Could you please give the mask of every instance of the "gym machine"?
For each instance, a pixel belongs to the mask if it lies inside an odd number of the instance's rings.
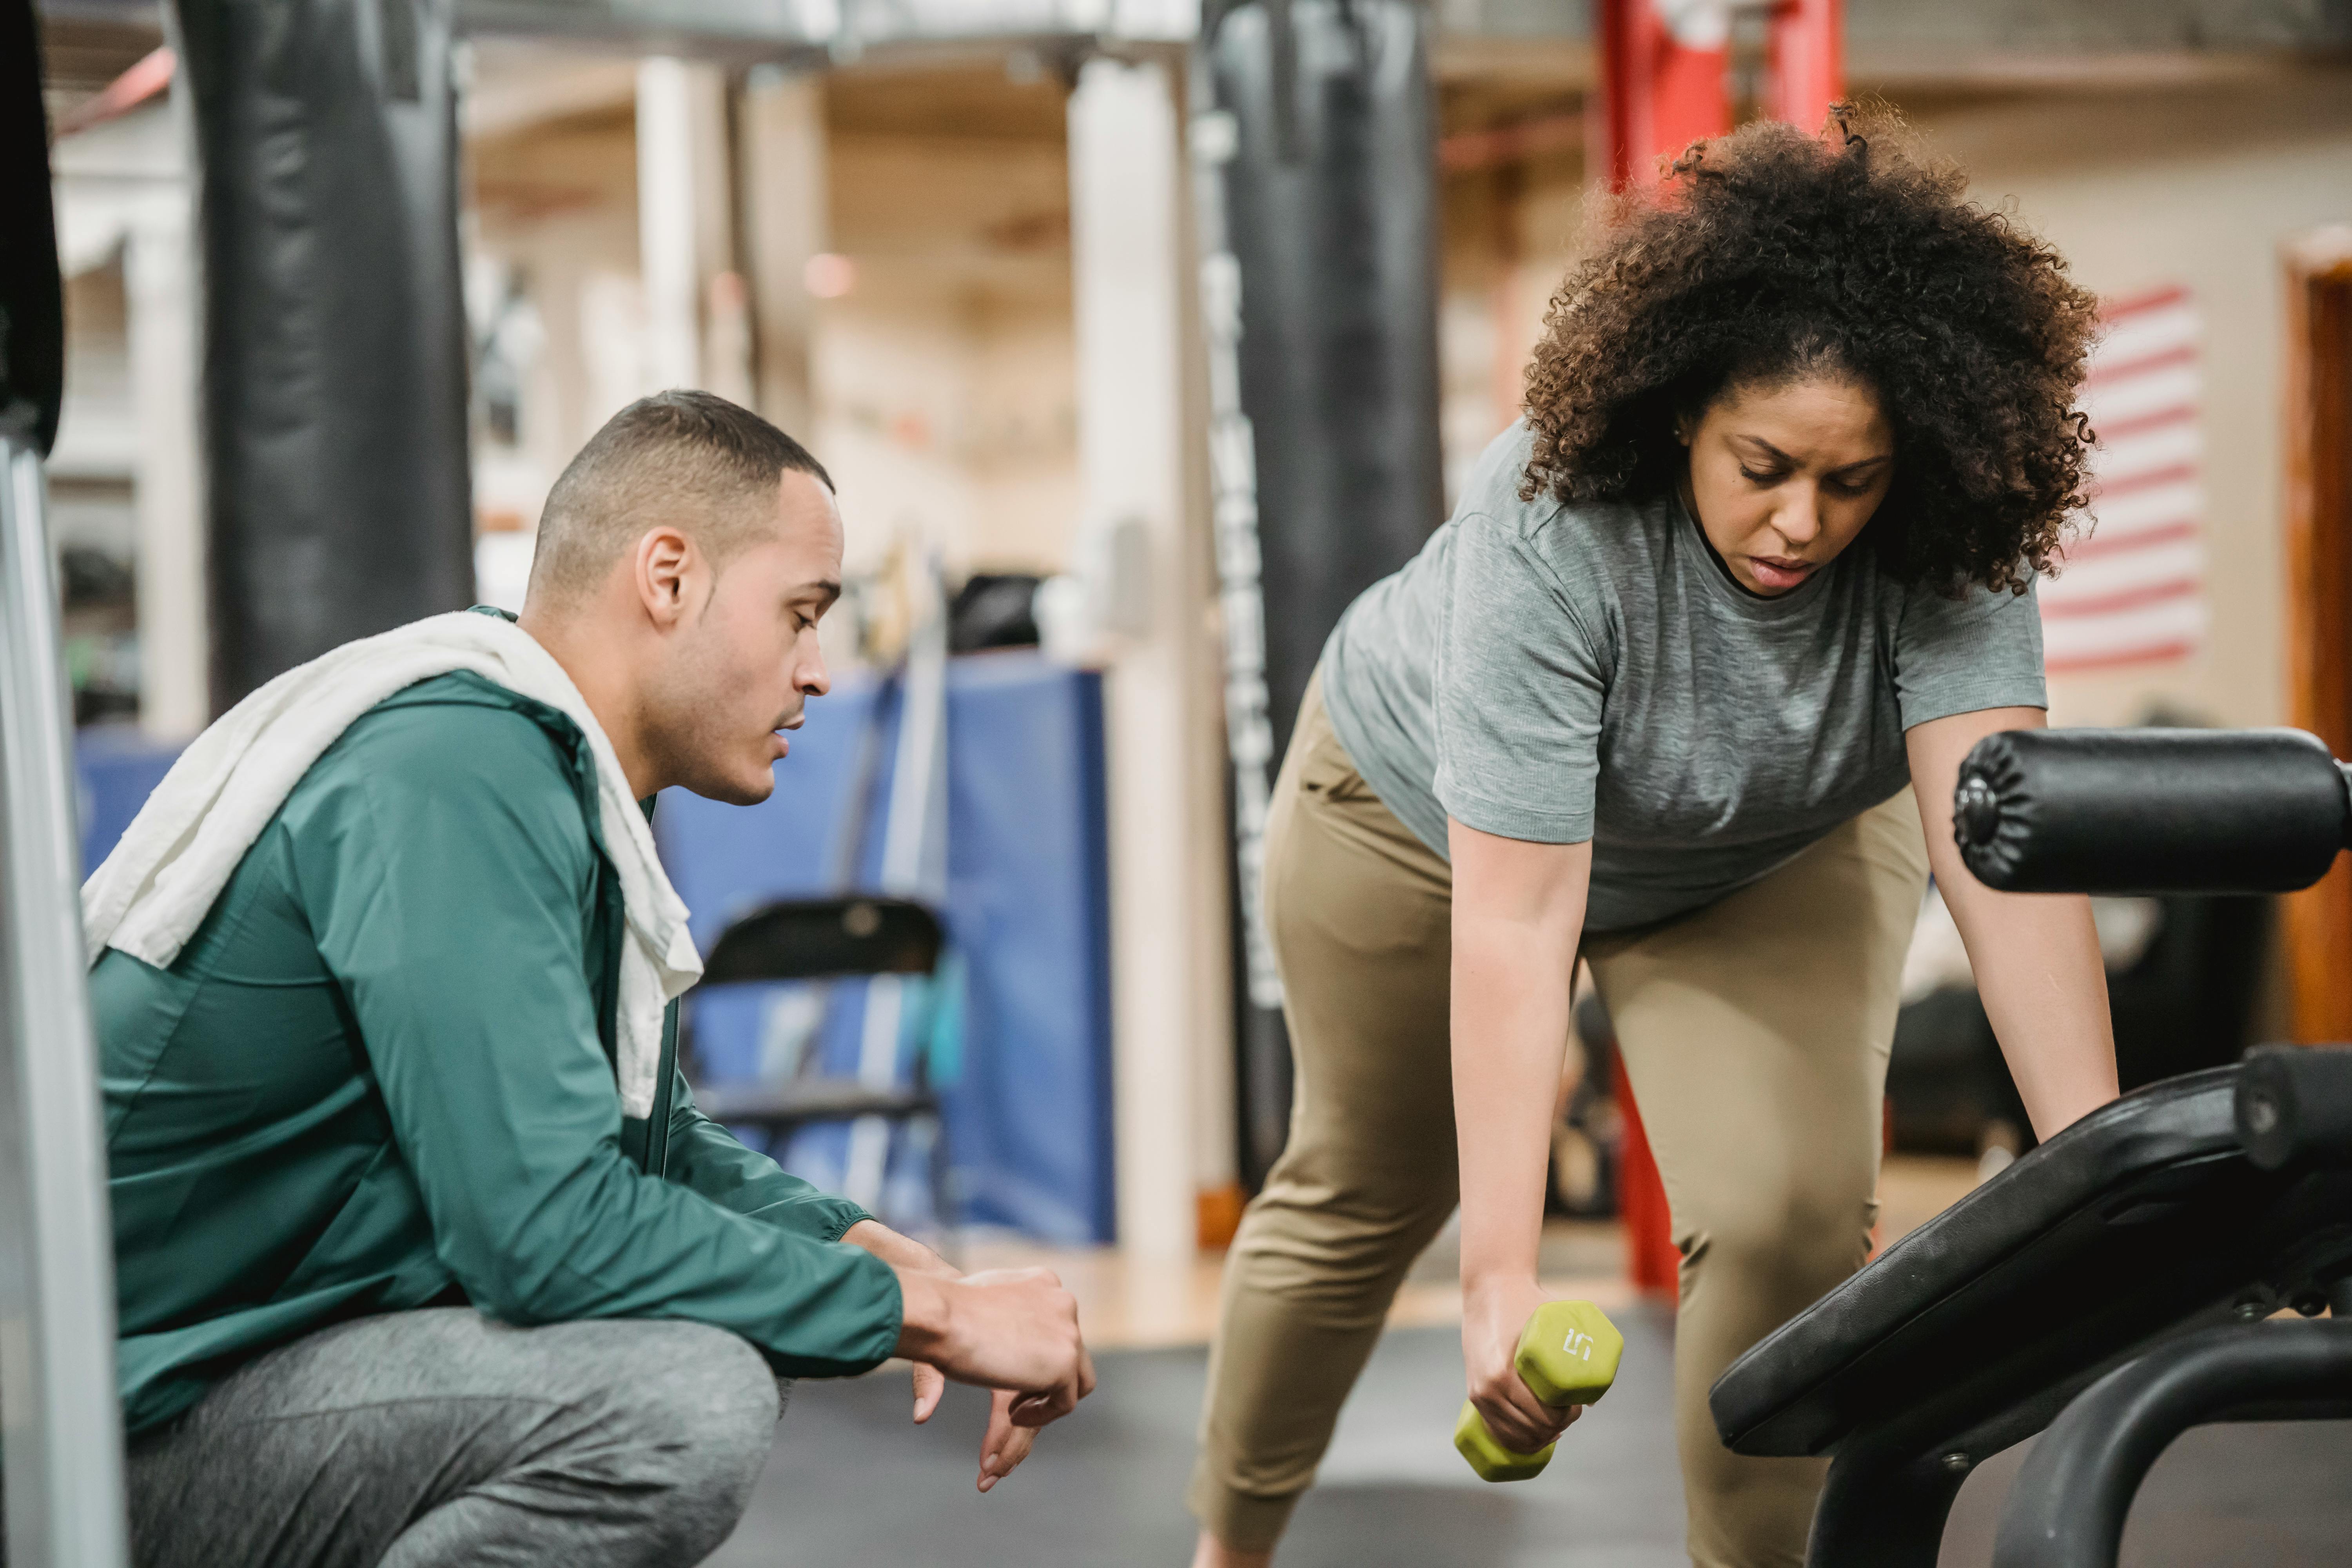
[[[57,588],[47,527],[45,458],[55,437],[63,392],[63,331],[37,30],[28,0],[0,0],[0,1451],[5,1451],[5,1561],[25,1568],[113,1568],[124,1560],[121,1415],[115,1383],[114,1282],[82,935],[64,675],[58,637]]]
[[[1833,1457],[1811,1536],[1811,1568],[1933,1568],[1951,1502],[1975,1466],[2027,1436],[2044,1434],[2010,1491],[1996,1540],[1995,1568],[2113,1568],[2134,1493],[2165,1446],[2189,1426],[2216,1421],[2352,1418],[2352,1048],[2282,1048],[2147,1086],[2068,1127],[1913,1234],[1742,1357],[1714,1385],[1710,1405],[1724,1443],[1744,1455]],[[2352,837],[2352,774],[2314,737],[2294,731],[2015,731],[1987,738],[1963,763],[1954,830],[1969,869],[1990,887],[2013,891],[2278,893],[2315,883]]]

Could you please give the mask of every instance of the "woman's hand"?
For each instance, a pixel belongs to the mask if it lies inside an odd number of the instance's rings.
[[[2009,708],[1956,715],[1915,726],[1906,733],[1909,759],[1932,870],[1969,952],[1979,994],[2038,1139],[2045,1140],[2117,1094],[2117,1074],[2104,965],[2088,900],[2081,895],[2003,893],[1984,886],[1965,866],[1953,835],[1953,799],[1960,764],[1979,739],[2000,731],[2046,728],[2046,714],[2040,709]]]
[[[1581,1415],[1582,1406],[1552,1407],[1540,1404],[1516,1371],[1515,1356],[1526,1321],[1550,1298],[1531,1279],[1509,1283],[1489,1283],[1464,1294],[1463,1344],[1469,1397],[1497,1440],[1514,1453],[1533,1454],[1551,1443]]]

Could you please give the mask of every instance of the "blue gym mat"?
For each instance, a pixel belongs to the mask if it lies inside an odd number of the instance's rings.
[[[949,1016],[913,1025],[902,1048],[932,1050],[963,1224],[1003,1226],[1058,1245],[1091,1245],[1113,1240],[1108,858],[1099,676],[1051,664],[1031,652],[994,652],[951,659],[947,685],[949,889],[945,912],[953,953],[940,1003]],[[744,809],[668,790],[655,812],[656,840],[705,950],[728,922],[769,900],[827,893],[869,722],[880,750],[859,883],[874,885],[898,721],[893,689],[862,677],[812,702],[768,802]],[[806,987],[738,986],[698,999],[695,1040],[703,1070],[712,1081],[742,1081],[776,1068],[814,1016]],[[855,1072],[864,1009],[861,987],[839,986],[815,1052],[829,1072]],[[839,1184],[844,1129],[812,1128],[778,1154],[786,1166],[828,1188]],[[895,1152],[885,1217],[917,1225],[930,1217],[916,1151]]]
[[[933,1050],[963,1224],[1003,1226],[1054,1244],[1091,1246],[1113,1240],[1108,861],[1100,677],[1013,650],[953,658],[948,675],[950,889],[945,913],[953,949],[939,1016],[908,1047]],[[827,893],[860,741],[883,687],[870,677],[851,676],[831,695],[813,701],[768,803],[744,809],[668,790],[656,808],[656,838],[705,950],[729,921],[772,899]],[[92,868],[108,853],[178,753],[125,727],[89,727],[75,738],[84,861]],[[751,1079],[793,1018],[789,987],[730,987],[698,999],[697,1040],[705,1071],[716,1082]],[[847,985],[826,1024],[817,1052],[828,1071],[855,1071],[863,994]],[[918,1226],[932,1218],[918,1152],[899,1149],[885,1194],[889,1217]],[[827,1188],[839,1184],[843,1129],[817,1128],[780,1153],[787,1164]],[[879,718],[876,819],[860,879],[871,886],[897,719],[887,702]]]

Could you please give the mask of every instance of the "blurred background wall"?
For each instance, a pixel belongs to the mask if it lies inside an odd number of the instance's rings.
[[[1101,1025],[1119,1083],[1118,1230],[1172,1256],[1223,1235],[1238,1203],[1220,611],[1207,497],[1202,355],[1182,145],[1190,8],[1057,0],[783,6],[768,33],[721,9],[668,8],[659,26],[620,0],[488,0],[457,6],[477,587],[485,601],[519,604],[539,506],[567,458],[612,411],[647,390],[697,384],[759,406],[813,447],[839,481],[856,592],[825,633],[843,666],[887,668],[905,648],[923,574],[1086,578],[1132,605],[1048,654],[1100,672],[1106,939],[1117,1002]],[[1931,149],[1961,161],[1977,193],[2057,246],[2121,314],[2107,394],[2140,444],[2109,452],[2154,498],[2045,593],[2058,722],[2279,723],[2290,716],[2283,247],[2352,215],[2352,24],[2340,6],[2230,0],[2070,0],[2033,8],[1951,0],[1851,0],[1848,79],[1902,110]],[[209,718],[196,263],[185,109],[161,15],[137,0],[51,0],[44,6],[70,331],[68,403],[52,472],[79,716],[173,742]],[[1549,296],[1576,257],[1592,173],[1585,155],[1595,67],[1591,15],[1580,0],[1437,0],[1430,12],[1440,189],[1439,421],[1447,490],[1512,416]],[[1760,11],[1721,12],[1735,105],[1753,111],[1762,44]]]

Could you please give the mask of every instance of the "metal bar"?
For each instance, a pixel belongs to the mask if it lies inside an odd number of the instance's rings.
[[[1807,1560],[1809,1568],[1935,1568],[1950,1508],[1974,1463],[1983,1457],[1960,1451],[1918,1453],[1908,1443],[1885,1446],[1854,1443],[1841,1447],[1815,1511]]]
[[[899,722],[886,812],[878,888],[884,894],[920,899],[937,910],[946,905],[946,815],[945,775],[947,625],[937,563],[926,550],[911,570],[918,597],[917,620],[905,659]],[[871,1090],[895,1088],[909,990],[903,976],[880,973],[867,983],[857,1077]],[[869,1115],[851,1124],[841,1189],[845,1196],[867,1208],[880,1208],[888,1162],[891,1124],[882,1117]],[[940,1215],[942,1227],[951,1225],[951,1216]]]
[[[56,585],[44,522],[45,480],[38,453],[10,435],[0,441],[0,1451],[4,1451],[8,1562],[17,1568],[117,1568],[124,1562],[125,1536],[111,1250],[82,931]]]
[[[2214,1328],[2164,1344],[2116,1370],[2076,1398],[2046,1432],[2015,1480],[2003,1510],[1992,1556],[1995,1568],[2114,1568],[2130,1505],[2150,1467],[2171,1442],[2188,1428],[2243,1413],[2267,1419],[2338,1419],[2352,1391],[2352,1323],[2334,1321],[2261,1321]]]
[[[1197,23],[1197,9],[1184,3],[1100,5],[1092,0],[893,0],[888,4],[862,4],[857,0],[458,0],[455,15],[459,32],[470,35],[557,36],[629,42],[660,51],[743,60],[854,59],[866,48],[927,44],[996,46],[1025,42],[1087,41],[1107,37],[1131,41],[1181,42],[1190,37]]]
[[[2165,79],[2201,61],[2224,72],[2259,69],[2269,51],[2339,48],[2352,41],[2352,12],[2340,5],[2278,4],[2278,0],[2179,0],[2156,6],[2140,0],[2088,0],[2042,6],[1954,5],[1948,0],[1845,0],[1858,80],[1998,80],[2028,64],[2040,72],[2073,67],[2086,78]],[[816,58],[900,44],[1083,41],[1100,37],[1181,41],[1193,36],[1201,11],[1211,23],[1232,5],[1079,0],[897,0],[889,5],[845,0],[457,0],[457,21],[463,33],[576,37],[747,58]],[[1444,39],[1538,46],[1591,43],[1603,8],[1597,5],[1496,4],[1469,0],[1436,8]],[[142,0],[39,0],[44,15],[119,20],[147,15]],[[1775,17],[1808,31],[1834,11],[1821,0],[1782,0]],[[1686,30],[1700,13],[1729,6],[1674,5]]]

